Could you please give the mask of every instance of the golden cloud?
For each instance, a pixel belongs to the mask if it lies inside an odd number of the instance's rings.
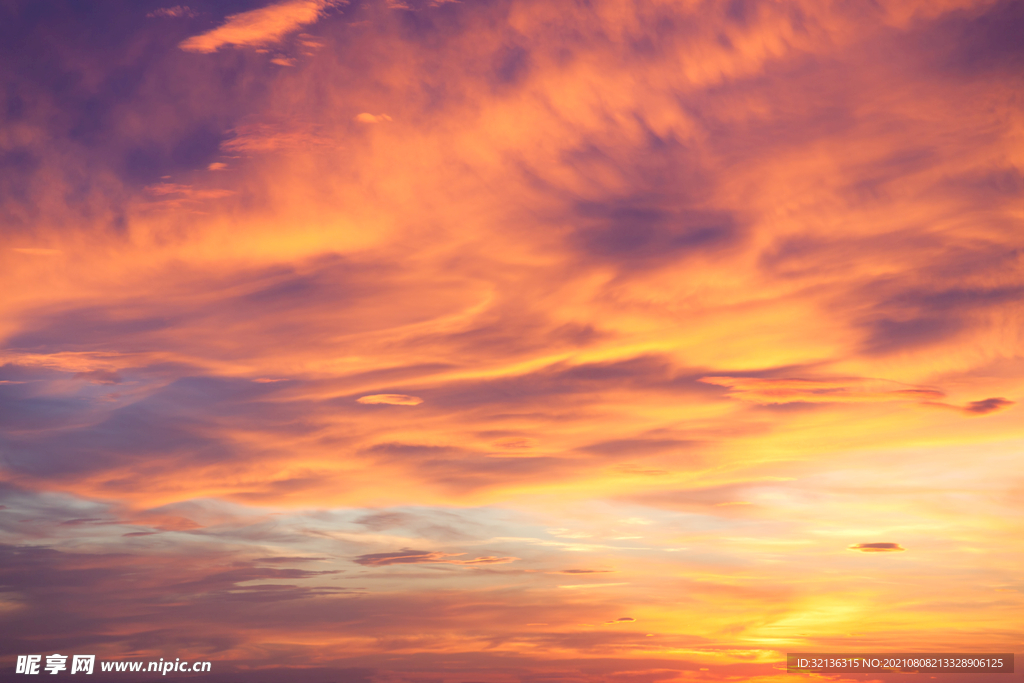
[[[424,401],[419,397],[400,394],[375,394],[361,397],[356,400],[360,403],[369,404],[406,405],[412,406],[421,404]]]
[[[219,27],[203,34],[187,39],[180,44],[181,49],[192,52],[211,53],[226,45],[243,46],[260,46],[276,42],[286,35],[306,25],[316,22],[329,8],[344,4],[346,0],[289,0],[283,2],[237,14],[228,16],[225,23]]]

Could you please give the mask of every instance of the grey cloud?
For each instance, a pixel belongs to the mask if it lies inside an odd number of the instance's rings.
[[[405,548],[397,552],[364,554],[352,559],[356,563],[366,566],[385,566],[401,564],[446,563],[450,562],[449,558],[461,555],[460,553],[444,553],[433,551],[427,551]]]
[[[407,524],[412,520],[412,516],[404,513],[392,512],[383,512],[364,515],[356,519],[355,523],[363,525],[373,531],[380,531]]]
[[[523,375],[476,381],[453,382],[436,389],[417,389],[415,393],[433,405],[448,409],[498,405],[503,406],[540,405],[546,400],[567,400],[575,398],[585,402],[595,391],[624,390],[653,391],[671,394],[714,396],[721,395],[721,391],[698,381],[702,374],[677,368],[666,358],[653,355],[645,355],[623,360],[575,365],[557,364]]]
[[[510,42],[500,47],[493,56],[492,83],[497,90],[520,84],[527,78],[530,67],[530,51],[521,45]]]
[[[0,427],[12,440],[18,432],[38,431],[59,428],[80,419],[87,418],[94,410],[85,399],[77,397],[32,396],[33,391],[31,387],[19,384],[0,384]],[[5,438],[0,434],[0,440]]]
[[[153,556],[120,553],[69,553],[49,548],[2,545],[0,549],[0,588],[17,591],[30,609],[0,616],[6,631],[13,635],[3,643],[4,654],[37,651],[33,644],[44,638],[49,647],[69,649],[115,643],[130,652],[134,645],[147,649],[169,643],[183,650],[210,653],[230,648],[237,638],[188,626],[187,612],[206,611],[222,620],[227,617],[225,602],[237,611],[247,604],[258,610],[267,603],[306,602],[354,591],[340,587],[269,584],[240,585],[250,581],[315,579],[337,573],[237,566],[224,572],[219,565],[224,559],[201,554],[178,555],[179,561],[172,566]],[[163,614],[161,627],[153,630],[147,615]]]
[[[489,533],[481,523],[474,520],[472,514],[463,515],[432,509],[414,509],[409,511],[391,511],[373,512],[359,516],[353,522],[375,532],[386,531],[392,529],[402,529],[402,534],[414,534],[425,539],[444,542],[463,541],[485,535]]]
[[[998,411],[1011,405],[1015,402],[999,397],[992,398],[971,402],[962,409],[968,414],[983,415]]]
[[[992,169],[973,170],[947,177],[935,187],[936,194],[945,194],[956,193],[967,201],[975,201],[979,199],[988,199],[991,204],[1020,197],[1024,192],[1024,175],[1016,166],[1005,166],[1000,168]]]
[[[8,438],[4,463],[13,470],[38,477],[76,477],[86,473],[116,468],[129,462],[136,463],[142,468],[132,476],[139,477],[146,470],[168,470],[176,468],[172,457],[196,461],[213,462],[229,460],[235,452],[227,443],[203,434],[197,422],[179,419],[172,421],[165,415],[149,410],[143,405],[133,405],[113,412],[110,416],[94,425],[44,434],[35,438]]]
[[[936,149],[925,147],[908,147],[878,159],[872,159],[871,162],[858,169],[850,169],[850,172],[857,180],[842,190],[858,202],[868,202],[886,197],[887,185],[932,167],[941,161]]]
[[[730,213],[687,210],[673,211],[653,207],[589,203],[579,206],[578,212],[583,222],[591,224],[576,231],[575,238],[584,252],[593,257],[610,260],[624,265],[636,263],[649,267],[660,262],[672,262],[689,252],[711,250],[734,243],[740,235],[737,219]]]
[[[940,312],[980,310],[994,306],[999,306],[1024,300],[1024,286],[1006,286],[989,288],[969,287],[929,290],[904,290],[881,302],[878,307],[909,308],[925,311],[936,314]]]
[[[138,351],[146,349],[152,342],[154,333],[168,330],[180,324],[181,320],[162,316],[138,315],[134,317],[124,318],[107,308],[87,307],[69,311],[63,311],[39,320],[33,328],[18,333],[6,340],[6,344],[9,348],[40,353],[51,353],[61,351]]]
[[[1024,52],[1019,37],[1024,30],[1024,9],[1019,2],[1012,0],[1003,0],[995,3],[985,11],[973,16],[951,13],[922,28],[915,44],[932,55],[935,68],[943,72],[965,76],[980,76],[990,72],[1013,74],[1019,78],[1024,61]]]
[[[122,376],[117,371],[105,370],[96,370],[92,371],[75,373],[74,377],[77,379],[85,379],[94,383],[103,384],[120,384],[123,380]]]
[[[870,543],[859,543],[849,546],[849,550],[857,550],[863,552],[900,552],[906,550],[900,544],[891,542],[874,542]]]
[[[531,481],[543,473],[566,472],[574,468],[574,460],[542,456],[527,458],[497,456],[475,453],[455,448],[395,443],[385,443],[373,446],[362,452],[379,458],[384,462],[395,462],[414,469],[420,477],[450,491],[464,492],[517,481]]]
[[[879,355],[910,349],[916,349],[948,340],[966,327],[966,323],[955,318],[939,317],[916,317],[906,320],[901,320],[885,317],[872,321],[867,327],[867,337],[863,346],[864,353]]]
[[[863,324],[866,334],[864,349],[868,354],[884,354],[907,349],[913,349],[948,340],[959,333],[970,329],[976,324],[974,316],[1020,301],[1024,296],[1024,287],[1008,286],[994,288],[966,287],[934,289],[912,288],[901,288],[876,302],[873,307],[879,315]],[[880,283],[880,287],[897,287],[896,283]]]
[[[652,455],[667,452],[691,452],[690,457],[697,461],[698,456],[691,454],[693,450],[702,446],[705,442],[694,440],[637,438],[635,439],[624,439],[600,442],[584,446],[581,450],[599,455],[618,456],[637,456]]]
[[[257,558],[253,561],[256,563],[270,563],[274,564],[285,563],[300,562],[323,561],[329,559],[325,557],[289,556],[276,556],[274,557],[267,557]]]

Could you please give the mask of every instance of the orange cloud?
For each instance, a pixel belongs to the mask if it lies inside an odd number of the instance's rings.
[[[226,45],[235,46],[261,46],[279,41],[282,37],[304,26],[315,22],[329,9],[345,3],[341,0],[288,0],[261,8],[228,16],[224,24],[206,33],[189,38],[180,44],[181,49],[192,52],[211,53]]]
[[[61,251],[56,249],[42,248],[33,248],[25,247],[23,248],[11,248],[11,250],[18,253],[36,256],[53,256],[60,255]]]
[[[942,391],[921,387],[902,388],[894,383],[856,378],[846,378],[835,380],[818,380],[787,378],[721,377],[702,377],[701,382],[726,387],[730,390],[729,396],[758,403],[784,403],[797,402],[826,403],[908,401],[932,401],[946,397]]]
[[[420,397],[397,394],[376,394],[360,397],[357,401],[363,404],[411,405],[418,405],[424,402]]]
[[[386,114],[374,115],[369,113],[363,112],[354,117],[354,120],[363,123],[369,123],[371,124],[386,121],[390,121],[393,119]]]
[[[164,196],[187,199],[198,199],[221,198],[235,193],[230,190],[206,189],[208,190],[196,189],[189,185],[182,185],[170,183],[159,183],[145,188],[146,191],[155,196],[163,197]]]

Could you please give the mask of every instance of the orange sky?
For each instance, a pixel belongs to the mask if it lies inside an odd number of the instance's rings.
[[[431,0],[214,0],[180,4],[16,0],[0,8],[0,292],[0,598],[5,668],[18,654],[95,653],[100,657],[209,659],[225,681],[626,683],[813,680],[785,672],[785,652],[1011,652],[1022,649],[1024,447],[1024,143],[1022,3],[1005,0]],[[898,680],[882,674],[828,680]]]

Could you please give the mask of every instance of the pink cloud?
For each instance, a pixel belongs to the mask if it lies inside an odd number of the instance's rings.
[[[211,53],[226,45],[239,46],[259,46],[277,42],[286,35],[304,26],[315,22],[330,8],[345,4],[344,0],[290,0],[250,11],[228,16],[226,22],[219,27],[203,34],[189,38],[180,44],[181,49],[192,52]]]

